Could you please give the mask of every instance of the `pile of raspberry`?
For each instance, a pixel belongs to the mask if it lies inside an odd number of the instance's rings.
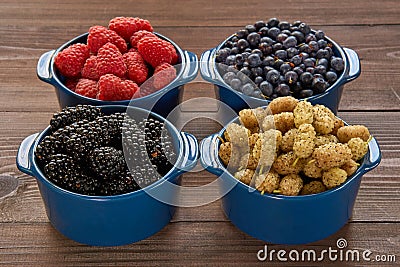
[[[112,101],[127,100],[144,96],[154,92],[166,86],[176,77],[176,69],[172,66],[178,62],[178,55],[174,47],[171,43],[156,36],[153,32],[153,28],[148,20],[134,17],[115,17],[109,21],[108,28],[101,26],[92,26],[89,30],[86,44],[78,43],[69,46],[57,54],[54,61],[57,70],[65,79],[64,84],[71,90],[81,95],[94,99]],[[140,87],[146,81],[146,86]]]

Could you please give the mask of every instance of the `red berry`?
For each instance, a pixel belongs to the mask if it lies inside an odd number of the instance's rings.
[[[97,71],[97,57],[95,56],[90,56],[86,61],[81,72],[82,74],[82,78],[85,78],[94,80],[98,80],[100,77],[100,76]]]
[[[82,78],[80,78],[77,84],[75,92],[83,96],[85,96],[91,98],[96,98],[97,93],[98,91],[97,86],[97,82],[93,80]]]
[[[169,42],[165,41],[167,49],[169,49],[169,50],[171,54],[172,59],[171,64],[173,65],[177,63],[178,61],[178,55],[174,46]]]
[[[123,57],[121,53],[115,45],[111,43],[107,43],[102,47],[98,50],[97,59],[97,72],[99,76],[106,74],[113,74],[119,77],[125,77],[126,73],[126,68],[125,63]]]
[[[66,79],[65,83],[64,83],[66,87],[72,91],[75,91],[77,83],[78,83],[78,80],[76,79]]]
[[[140,39],[137,45],[138,50],[146,62],[153,66],[154,68],[163,63],[167,63],[172,64],[173,60],[178,57],[174,56],[175,48],[173,53],[172,49],[171,51],[170,43],[159,38],[147,36]]]
[[[102,100],[114,101],[123,100],[127,100],[131,99],[139,88],[137,84],[130,80],[124,80],[112,74],[108,74],[101,76],[98,82],[97,87],[98,88],[97,99]]]
[[[79,77],[86,60],[89,56],[90,52],[88,46],[84,44],[78,43],[79,44],[74,44],[70,46],[59,52],[55,58],[55,64],[57,68],[62,75],[66,77]]]
[[[101,47],[105,44],[109,42],[112,43],[117,46],[121,53],[125,53],[127,50],[127,45],[124,39],[115,32],[106,28],[102,26],[92,26],[89,30],[89,34],[87,39],[87,43],[92,53],[96,54]]]
[[[176,76],[176,69],[171,65],[167,63],[163,63],[155,68],[154,74],[153,77],[153,81],[154,87],[158,90],[164,87],[174,80]]]
[[[148,73],[148,69],[145,62],[142,57],[138,52],[128,52],[123,55],[127,69],[129,79],[140,85],[141,84],[147,79]]]
[[[155,37],[156,37],[156,35],[149,31],[143,30],[141,30],[136,32],[131,36],[130,41],[131,47],[136,48],[139,41],[141,39],[146,36]]]
[[[109,29],[114,31],[128,42],[129,42],[131,36],[137,31],[142,30],[153,31],[153,29],[149,21],[143,19],[131,17],[116,17],[109,21]]]

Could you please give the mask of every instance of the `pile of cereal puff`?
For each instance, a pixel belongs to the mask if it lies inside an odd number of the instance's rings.
[[[235,178],[248,185],[253,186],[262,193],[272,193],[290,196],[313,194],[319,193],[341,185],[356,171],[360,164],[358,163],[368,151],[368,146],[371,136],[367,127],[360,125],[345,126],[344,122],[335,116],[332,111],[322,105],[313,105],[306,101],[300,101],[292,97],[281,97],[272,101],[267,108],[245,109],[239,112],[240,124],[232,123],[227,126],[219,150],[219,157],[229,171]]]

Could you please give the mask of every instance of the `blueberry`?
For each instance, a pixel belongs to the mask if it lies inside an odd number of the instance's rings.
[[[263,52],[259,49],[253,49],[251,52],[251,54],[258,54],[261,58],[263,56]]]
[[[268,36],[272,38],[272,39],[276,39],[276,38],[279,34],[281,32],[279,28],[275,27],[271,27],[273,28],[270,28],[268,32]]]
[[[266,26],[266,23],[263,21],[257,21],[254,25],[257,31],[258,31],[262,28]]]
[[[337,57],[333,57],[331,60],[330,64],[331,66],[335,71],[339,72],[343,71],[344,67],[344,62],[342,58]]]
[[[315,77],[312,82],[312,87],[314,91],[314,92],[318,93],[322,93],[323,92],[327,89],[328,85],[326,81],[322,78],[320,77]]]
[[[302,98],[307,98],[312,96],[313,94],[313,90],[309,89],[304,89],[299,92],[299,97]]]
[[[328,68],[329,62],[326,58],[322,58],[317,61],[317,65],[322,65],[326,68]]]
[[[274,58],[270,56],[268,56],[264,58],[262,62],[262,65],[265,66],[273,66],[275,62]]]
[[[332,71],[328,71],[327,73],[326,71],[325,77],[328,83],[333,84],[337,79],[337,75],[336,73]]]
[[[257,54],[251,54],[247,59],[248,64],[249,62],[249,66],[253,68],[253,67],[257,67],[257,66],[261,65],[262,62],[259,55]]]
[[[325,66],[321,65],[317,65],[315,68],[315,69],[314,73],[317,74],[319,74],[324,75],[327,71]]]
[[[329,52],[325,49],[319,49],[316,53],[316,57],[317,59],[321,59],[323,58],[328,59],[329,57]]]
[[[298,49],[294,47],[289,47],[291,48],[286,49],[288,58],[290,58],[294,57],[294,56],[299,54],[299,53]]]
[[[236,78],[237,77],[235,73],[233,72],[228,72],[223,75],[223,80],[228,84],[230,84],[232,80]]]
[[[218,50],[216,54],[216,58],[217,62],[225,62],[230,53],[230,50],[226,48]]]
[[[249,32],[249,34],[253,32],[256,32],[256,27],[253,25],[246,25],[245,29]]]
[[[303,72],[300,76],[300,80],[302,84],[307,85],[311,84],[313,79],[313,75],[309,72]]]
[[[256,76],[254,79],[254,83],[258,84],[257,85],[264,81],[264,79],[260,76]]]
[[[264,43],[260,43],[259,48],[260,51],[262,51],[262,54],[268,56],[266,55],[270,55],[272,52],[273,51],[272,46],[268,45],[270,44]]]
[[[275,89],[276,93],[280,96],[289,96],[290,94],[290,88],[287,84],[281,83],[283,84],[279,84]]]
[[[305,52],[301,52],[299,55],[302,59],[303,61],[308,58],[309,58],[309,54]]]
[[[242,50],[246,49],[249,45],[248,41],[247,43],[247,40],[244,39],[240,39],[237,43],[237,48],[241,50]]]
[[[319,49],[318,43],[315,41],[310,41],[308,44],[312,51],[317,52]]]
[[[241,54],[237,54],[235,57],[235,61],[237,65],[241,65],[244,63],[244,59],[245,60],[243,55]]]
[[[284,50],[279,50],[275,52],[275,56],[279,58],[279,59],[286,60],[287,58],[287,52]]]
[[[233,55],[235,55],[239,53],[239,51],[238,47],[233,47],[231,50],[230,54]]]
[[[274,27],[278,26],[278,25],[280,21],[276,18],[270,18],[267,23],[268,27]]]
[[[316,38],[319,40],[324,38],[325,37],[325,33],[321,30],[317,30],[315,33]]]
[[[280,67],[280,72],[283,74],[285,74],[293,68],[287,63],[283,63]]]
[[[248,52],[243,52],[242,54],[245,60],[246,58],[247,60],[248,56],[252,53]]]
[[[311,29],[309,25],[305,23],[301,23],[298,27],[301,32],[306,35],[307,33],[308,35],[311,31]]]
[[[232,79],[230,85],[232,88],[233,89],[239,91],[242,85],[242,84],[241,80],[237,78],[233,78],[235,79]]]
[[[311,34],[307,34],[305,37],[305,42],[308,43],[311,41],[317,41],[317,39],[314,34],[310,33]]]
[[[266,81],[267,81],[273,84],[276,84],[279,80],[280,73],[276,70],[270,70],[266,75]]]
[[[258,30],[258,31],[261,36],[266,36],[268,33],[269,28],[267,27],[263,27]]]
[[[266,81],[264,81],[260,83],[259,87],[262,93],[266,96],[270,97],[273,93],[273,85],[270,83]]]
[[[235,63],[235,56],[233,55],[231,55],[227,57],[225,61],[225,64],[230,65],[234,65]]]
[[[298,95],[301,90],[303,90],[303,88],[301,84],[301,82],[297,81],[297,82],[292,85],[291,84],[291,89],[294,94],[297,95]]]
[[[303,60],[303,62],[306,68],[307,67],[314,67],[315,63],[315,60],[311,58],[307,58]]]
[[[281,33],[277,35],[276,40],[276,41],[280,42],[284,42],[288,37],[288,35],[284,33]]]
[[[272,46],[275,42],[270,38],[268,37],[262,37],[260,40],[261,43],[267,43],[267,44]]]
[[[278,25],[278,27],[282,30],[289,30],[291,25],[290,24],[289,22],[285,21],[281,21]]]
[[[263,69],[260,67],[253,67],[255,68],[251,68],[252,75],[254,76],[254,77],[263,75]]]
[[[243,85],[241,89],[242,93],[244,93],[246,95],[251,95],[253,92],[255,88],[253,84],[249,83],[247,83]]]
[[[276,61],[275,59],[274,65],[275,69],[279,69],[281,66],[281,65],[285,63],[282,59],[277,59]]]
[[[298,20],[296,22],[295,20],[292,24],[293,27],[297,27],[303,22]]]
[[[292,36],[290,36],[283,41],[283,45],[285,48],[294,47],[297,45],[297,41],[296,37]]]
[[[244,52],[251,53],[252,49],[249,47],[247,47],[244,51]]]
[[[239,30],[236,34],[236,36],[240,39],[246,38],[249,33],[246,29],[243,29]]]
[[[265,66],[263,69],[263,73],[265,77],[267,73],[271,70],[275,70],[274,67],[270,66]]]
[[[306,67],[305,71],[310,73],[313,74],[314,74],[315,69],[313,68],[315,67]]]
[[[293,56],[290,60],[290,62],[294,64],[296,66],[302,63],[302,57],[298,56],[300,55],[297,55]]]
[[[292,33],[290,30],[283,30],[280,32],[289,36],[293,34]]]
[[[292,36],[293,36],[297,39],[298,43],[301,43],[305,41],[305,38],[303,33],[299,31],[294,31],[292,32]]]
[[[299,52],[302,53],[309,53],[307,54],[311,53],[312,50],[311,49],[308,44],[301,44],[303,45],[299,46]]]
[[[250,46],[257,47],[259,43],[261,38],[259,34],[257,32],[253,32],[251,33],[247,36],[247,40],[250,45]]]
[[[318,40],[317,42],[320,48],[325,48],[327,45],[328,44],[326,40],[322,39]]]
[[[237,75],[243,82],[244,76],[241,76],[244,74],[246,76],[250,76],[252,74],[251,70],[247,67],[243,67],[244,68],[241,68],[240,73],[239,71]],[[240,75],[241,72],[242,75]]]
[[[283,49],[283,45],[280,43],[274,43],[272,47],[274,52],[279,51],[277,50],[282,50]]]
[[[297,82],[298,76],[298,74],[294,71],[289,71],[285,73],[285,80],[287,84],[291,85]]]
[[[300,76],[303,72],[304,74],[304,71],[301,67],[297,66],[293,68],[293,72],[294,71]]]

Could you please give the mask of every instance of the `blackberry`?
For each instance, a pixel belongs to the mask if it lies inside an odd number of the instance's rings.
[[[96,195],[100,183],[98,179],[91,176],[84,172],[78,163],[70,156],[62,154],[57,154],[52,156],[50,161],[44,167],[44,173],[48,179],[54,183],[62,188],[72,192],[88,195]]]
[[[87,105],[78,105],[74,107],[67,107],[63,109],[59,112],[54,114],[50,122],[50,127],[53,132],[61,128],[79,121],[83,119],[91,121],[102,115],[101,111],[98,107]]]
[[[104,182],[102,185],[99,190],[99,195],[117,195],[124,194],[136,191],[140,189],[140,187],[136,182],[133,175],[131,174],[129,170],[125,169],[121,176],[115,177]]]
[[[88,158],[88,163],[90,167],[94,174],[104,179],[109,179],[113,178],[118,177],[125,168],[125,160],[124,156],[123,151],[117,149],[113,147],[100,147],[94,149],[91,153]]]
[[[58,130],[52,134],[47,136],[40,142],[36,148],[35,153],[35,155],[38,160],[42,165],[48,163],[51,158],[53,155],[65,152],[65,148],[64,139],[65,136],[68,131],[63,129]]]

